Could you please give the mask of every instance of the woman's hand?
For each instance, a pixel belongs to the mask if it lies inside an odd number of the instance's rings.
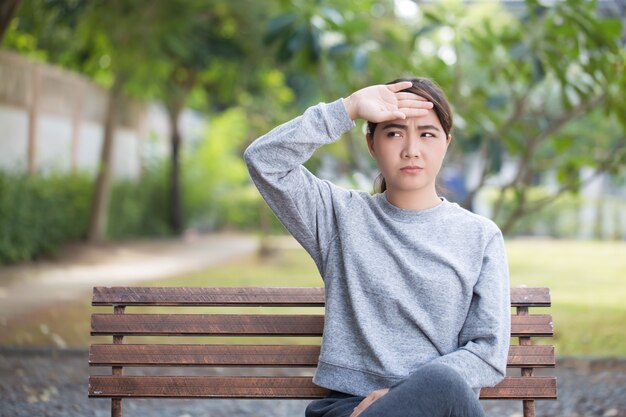
[[[364,411],[368,407],[377,400],[389,392],[388,388],[372,391],[353,411],[350,417],[356,417]]]
[[[366,87],[353,93],[343,101],[349,115],[352,120],[361,119],[376,123],[410,117],[416,117],[426,115],[433,105],[418,95],[401,91],[412,86],[410,80],[388,85],[377,85]]]

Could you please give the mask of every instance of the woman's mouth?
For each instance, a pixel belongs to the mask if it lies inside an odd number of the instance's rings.
[[[401,171],[407,173],[417,173],[423,170],[423,167],[417,166],[408,166],[401,168]]]

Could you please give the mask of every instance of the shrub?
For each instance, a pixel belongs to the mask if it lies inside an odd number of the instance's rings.
[[[71,174],[32,175],[0,171],[0,264],[4,264],[27,261],[54,255],[62,244],[85,238],[90,214],[93,185],[93,178],[87,173]],[[108,237],[114,239],[161,236],[168,235],[170,231],[167,222],[167,184],[162,163],[157,168],[147,171],[140,180],[124,180],[112,182],[107,233]]]
[[[55,174],[43,176],[4,172],[0,171],[0,263],[8,263],[24,261],[55,253],[59,246],[64,242],[81,238],[85,233],[88,217],[91,193],[91,181],[86,174]]]
[[[109,207],[109,216],[107,228],[107,237],[111,239],[125,239],[141,237],[150,237],[171,235],[171,231],[168,222],[168,181],[164,161],[153,167],[146,169],[139,180],[122,180],[114,182],[112,186]]]

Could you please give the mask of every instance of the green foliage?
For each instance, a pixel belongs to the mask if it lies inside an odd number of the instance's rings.
[[[184,203],[187,227],[205,230],[212,230],[230,228],[241,230],[258,230],[261,224],[263,200],[249,180],[246,166],[241,155],[248,142],[250,118],[242,108],[236,107],[228,110],[213,118],[202,141],[194,145],[184,158],[183,175]],[[285,231],[277,219],[271,214],[271,228],[275,231]]]
[[[115,77],[124,77],[124,92],[137,96],[163,99],[169,109],[181,109],[187,104],[213,115],[236,105],[246,110],[249,133],[243,135],[237,149],[217,146],[207,153],[227,152],[225,158],[238,158],[245,143],[317,102],[343,96],[360,87],[405,75],[425,75],[436,79],[453,102],[456,122],[455,140],[447,158],[463,167],[469,154],[479,157],[485,169],[470,196],[474,196],[489,183],[498,183],[510,202],[495,201],[495,206],[514,205],[515,209],[496,214],[505,233],[532,211],[534,181],[543,172],[555,172],[560,192],[580,189],[579,171],[585,168],[624,177],[626,164],[626,107],[621,104],[626,91],[626,56],[620,19],[599,16],[597,1],[566,0],[557,2],[526,0],[525,8],[507,8],[506,3],[445,1],[420,4],[415,15],[409,18],[396,11],[397,3],[391,0],[286,1],[256,2],[249,0],[179,0],[141,4],[128,0],[115,2],[76,0],[24,0],[3,45],[82,72],[108,86]],[[209,168],[211,180],[192,164],[185,176],[198,181],[184,186],[192,195],[185,197],[191,224],[208,224],[217,227],[224,219],[215,203],[235,201],[235,181],[228,170]],[[372,167],[363,140],[344,140],[323,148],[314,158],[324,153],[338,160],[338,177],[358,173],[371,176]],[[515,173],[505,181],[494,181],[507,160],[516,160]],[[212,182],[225,174],[223,189]],[[220,158],[214,155],[210,161],[220,167]],[[206,191],[199,187],[203,182],[209,184]],[[348,136],[360,136],[353,130]],[[315,159],[309,165],[320,165]]]
[[[50,176],[31,176],[0,171],[0,263],[10,263],[28,260],[53,254],[63,242],[80,239],[84,234],[88,218],[91,182],[86,175],[68,175],[54,174]]]
[[[62,244],[83,239],[86,231],[91,201],[92,177],[86,174],[62,174],[56,173],[48,176],[19,174],[0,171],[0,263],[12,263],[31,260],[46,256],[53,256]],[[125,180],[115,181],[112,186],[112,196],[109,208],[110,221],[107,233],[110,238],[120,239],[161,236],[170,234],[167,222],[167,209],[165,171],[163,163],[152,169],[148,169],[139,181]]]
[[[448,156],[462,166],[468,153],[478,155],[485,169],[477,186],[469,195],[474,196],[494,177],[498,176],[506,158],[519,161],[510,183],[500,181],[502,190],[513,189],[517,208],[497,217],[501,227],[507,231],[532,210],[528,206],[528,191],[537,175],[550,170],[558,171],[559,190],[574,191],[579,189],[578,173],[582,167],[596,168],[598,174],[624,175],[626,148],[623,137],[626,121],[624,106],[619,103],[626,90],[626,55],[621,37],[622,25],[619,19],[598,16],[596,2],[561,1],[546,7],[546,2],[527,0],[525,9],[513,12],[501,3],[438,2],[419,6],[416,17],[406,19],[395,14],[392,3],[359,5],[347,0],[333,5],[331,14],[323,1],[301,8],[286,7],[268,26],[266,40],[275,47],[277,60],[288,62],[287,72],[307,72],[307,88],[296,91],[307,93],[314,83],[324,94],[323,99],[340,96],[366,84],[385,81],[408,74],[429,76],[436,79],[453,102],[456,121],[455,142]],[[352,153],[367,151],[362,147],[349,150],[350,170],[367,170]],[[327,148],[337,159],[346,158],[342,147]]]
[[[208,212],[213,215],[211,223],[216,225],[220,228],[227,228],[248,231],[258,231],[262,222],[261,216],[267,216],[268,228],[265,232],[275,234],[288,234],[285,228],[271,211],[254,186],[248,185],[249,186],[234,189],[221,193],[215,197],[212,209]]]
[[[199,143],[186,156],[183,169],[184,204],[189,226],[214,229],[226,224],[228,216],[239,218],[244,217],[235,213],[241,210],[246,211],[245,197],[237,195],[248,187],[247,170],[241,156],[240,150],[247,138],[248,132],[248,125],[246,116],[241,108],[233,108],[214,118],[211,122],[204,139]]]
[[[107,237],[113,239],[126,239],[133,238],[166,236],[172,234],[168,225],[167,174],[165,162],[159,162],[145,169],[139,180],[122,180],[114,182],[112,186],[107,233]]]

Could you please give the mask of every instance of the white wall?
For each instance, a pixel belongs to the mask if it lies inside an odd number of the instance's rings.
[[[99,163],[103,134],[103,122],[107,101],[107,92],[83,77],[68,71],[31,60],[7,51],[0,50],[0,169],[26,171],[28,164],[29,111],[36,113],[35,144],[35,167],[37,172],[46,173],[56,171],[67,172],[75,169],[94,174]],[[120,111],[119,117],[120,123],[114,135],[112,174],[113,178],[138,178],[145,157],[162,158],[169,155],[169,125],[167,115],[163,107],[155,103],[125,102]],[[187,109],[181,116],[180,126],[185,145],[197,140],[204,134],[205,122],[201,115]],[[73,139],[75,123],[78,127],[75,145]]]
[[[26,113],[18,109],[7,106],[0,105],[0,167],[12,170],[22,170],[26,168],[27,152],[27,139],[28,119]]]

